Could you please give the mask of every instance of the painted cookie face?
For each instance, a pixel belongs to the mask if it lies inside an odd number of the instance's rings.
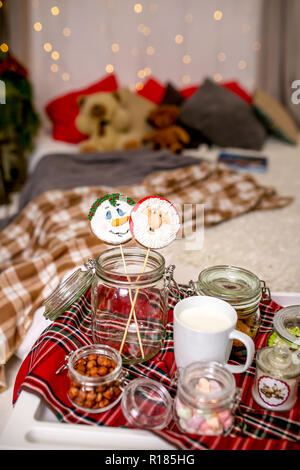
[[[128,242],[132,237],[129,225],[130,214],[133,208],[135,203],[131,198],[116,193],[114,194],[108,194],[97,199],[92,205],[88,216],[90,221],[92,231],[99,239],[109,244],[117,245],[118,244],[122,244]]]
[[[130,220],[130,229],[132,234],[136,241],[145,247],[156,249],[165,247],[175,239],[180,227],[180,218],[178,212],[173,204],[166,199],[154,196],[150,196],[143,199],[137,203],[131,213]]]

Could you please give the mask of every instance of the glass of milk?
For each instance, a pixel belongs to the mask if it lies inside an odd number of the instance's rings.
[[[225,365],[233,373],[241,373],[247,371],[253,360],[255,349],[253,340],[247,335],[235,329],[237,321],[237,314],[234,308],[228,303],[215,297],[207,296],[193,296],[182,300],[177,303],[174,309],[174,349],[175,359],[177,367],[184,367],[193,362],[202,361],[216,361]],[[246,347],[247,354],[245,363],[238,365],[227,364],[234,339],[241,341]]]

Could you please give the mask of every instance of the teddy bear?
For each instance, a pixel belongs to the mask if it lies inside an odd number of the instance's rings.
[[[145,134],[142,140],[144,144],[152,143],[153,149],[156,150],[166,148],[175,153],[181,153],[183,149],[190,141],[190,136],[182,127],[176,124],[176,122],[179,117],[179,107],[172,105],[160,105],[151,111],[148,116],[148,121],[155,129]]]
[[[122,89],[115,92],[101,92],[86,96],[80,96],[78,99],[79,113],[76,118],[75,123],[79,131],[89,137],[80,143],[80,150],[84,152],[91,151],[101,151],[128,150],[138,148],[141,144],[143,135],[147,129],[146,122],[146,116],[153,107],[153,105],[148,103],[144,98],[137,96],[137,99],[130,90]]]

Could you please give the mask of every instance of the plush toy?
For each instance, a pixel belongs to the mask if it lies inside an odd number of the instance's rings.
[[[122,89],[115,92],[101,92],[86,96],[80,96],[78,100],[79,113],[76,119],[75,123],[79,131],[89,137],[80,143],[80,151],[100,151],[127,150],[137,148],[141,145],[143,136],[148,129],[147,124],[147,116],[154,107],[153,104],[126,89]]]
[[[148,121],[155,129],[144,135],[143,140],[144,144],[152,143],[153,149],[157,150],[160,149],[167,148],[174,153],[181,153],[185,145],[187,145],[190,141],[190,135],[180,126],[176,125],[176,122],[179,116],[179,107],[172,105],[160,105],[148,114]]]

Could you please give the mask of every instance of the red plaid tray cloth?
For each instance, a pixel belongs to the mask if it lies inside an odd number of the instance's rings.
[[[64,362],[66,354],[81,346],[93,343],[91,335],[90,290],[89,288],[72,307],[51,324],[40,336],[23,362],[16,378],[12,403],[15,403],[22,389],[39,394],[54,411],[59,421],[63,422],[114,427],[130,427],[123,414],[120,404],[103,413],[89,414],[74,408],[67,396],[69,381],[66,371],[58,375],[54,374]],[[234,427],[228,436],[202,436],[180,432],[173,420],[166,429],[154,432],[180,449],[197,450],[201,449],[222,450],[300,450],[300,398],[291,410],[286,412],[271,412],[262,408],[253,400],[251,391],[255,374],[255,359],[245,374],[235,374],[237,388],[242,388],[242,398],[236,414]],[[169,306],[165,340],[161,351],[152,359],[142,364],[132,365],[125,368],[129,373],[129,378],[146,377],[159,381],[166,387],[173,398],[176,393],[176,386],[171,379],[176,369],[173,350],[173,308],[177,300],[171,295],[169,299]],[[271,300],[264,297],[260,305],[262,320],[255,342],[256,350],[266,346],[268,334],[272,331],[273,317],[281,307]],[[186,287],[180,286],[181,297],[186,296]]]

